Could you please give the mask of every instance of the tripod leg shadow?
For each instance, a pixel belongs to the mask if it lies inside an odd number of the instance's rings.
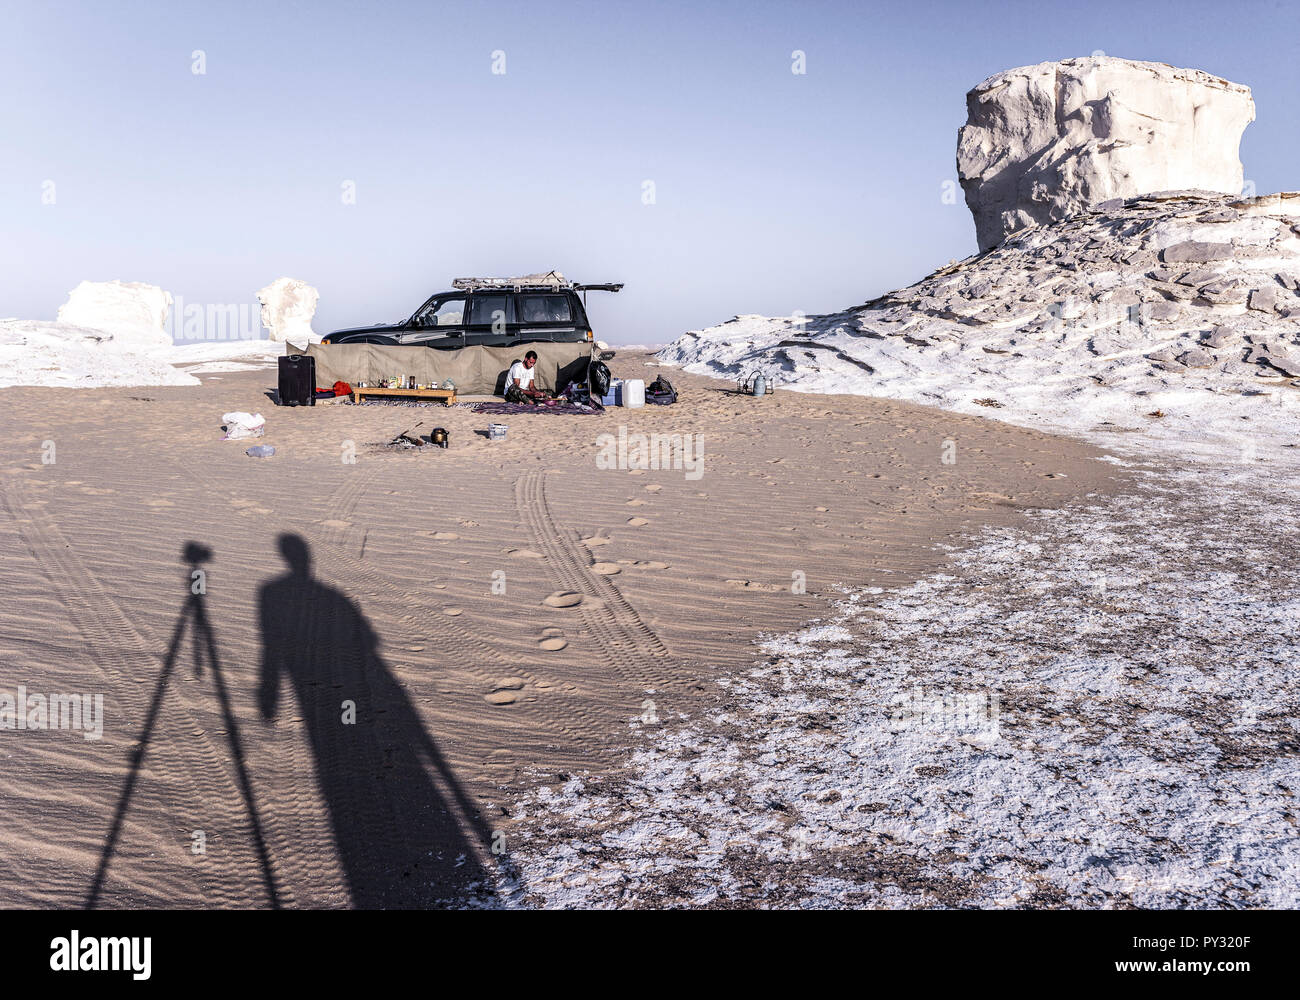
[[[132,753],[130,765],[103,848],[97,870],[85,903],[87,909],[95,908],[102,894],[104,883],[158,718],[168,684],[174,672],[187,624],[194,627],[194,661],[196,676],[202,676],[202,665],[205,657],[214,678],[240,787],[250,821],[251,833],[259,860],[265,889],[271,909],[279,909],[280,900],[246,762],[238,726],[222,671],[214,634],[206,611],[203,588],[192,587],[178,618],[164,663],[155,686],[142,730]],[[211,551],[200,543],[190,542],[184,547],[184,558],[192,572],[211,558]]]

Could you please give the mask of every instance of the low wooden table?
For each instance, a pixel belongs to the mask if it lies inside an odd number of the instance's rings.
[[[370,396],[375,397],[379,396],[430,399],[442,399],[448,406],[456,404],[456,389],[423,389],[368,387],[360,388],[353,388],[352,398],[354,403],[360,403],[363,397]]]

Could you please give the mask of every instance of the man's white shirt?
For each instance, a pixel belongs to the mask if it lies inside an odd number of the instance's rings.
[[[516,361],[509,370],[507,380],[507,386],[513,386],[518,378],[520,388],[525,390],[531,388],[534,378],[534,369],[529,368],[521,361]]]

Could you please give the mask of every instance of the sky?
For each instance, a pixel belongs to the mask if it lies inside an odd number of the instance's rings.
[[[403,318],[456,277],[560,270],[577,281],[626,283],[618,295],[592,294],[588,308],[597,337],[615,344],[661,343],[740,314],[815,314],[850,307],[976,251],[973,222],[961,196],[945,199],[968,90],[1000,69],[1095,53],[1199,68],[1253,88],[1258,115],[1241,142],[1245,174],[1259,193],[1300,188],[1300,61],[1294,57],[1293,7],[1277,2],[1222,4],[1183,2],[631,3],[217,2],[0,2],[0,316],[50,320],[78,281],[119,279],[160,285],[189,305],[248,305],[255,326],[257,289],[284,275],[319,288],[316,331]]]

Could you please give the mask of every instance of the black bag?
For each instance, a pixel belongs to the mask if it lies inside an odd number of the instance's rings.
[[[659,375],[645,390],[645,403],[664,405],[674,404],[677,400],[677,393],[668,380]]]
[[[284,406],[315,405],[316,358],[309,355],[289,355],[278,358],[278,404]]]
[[[592,395],[598,399],[608,395],[612,375],[608,367],[601,361],[597,360],[592,362],[589,369],[589,383]]]

